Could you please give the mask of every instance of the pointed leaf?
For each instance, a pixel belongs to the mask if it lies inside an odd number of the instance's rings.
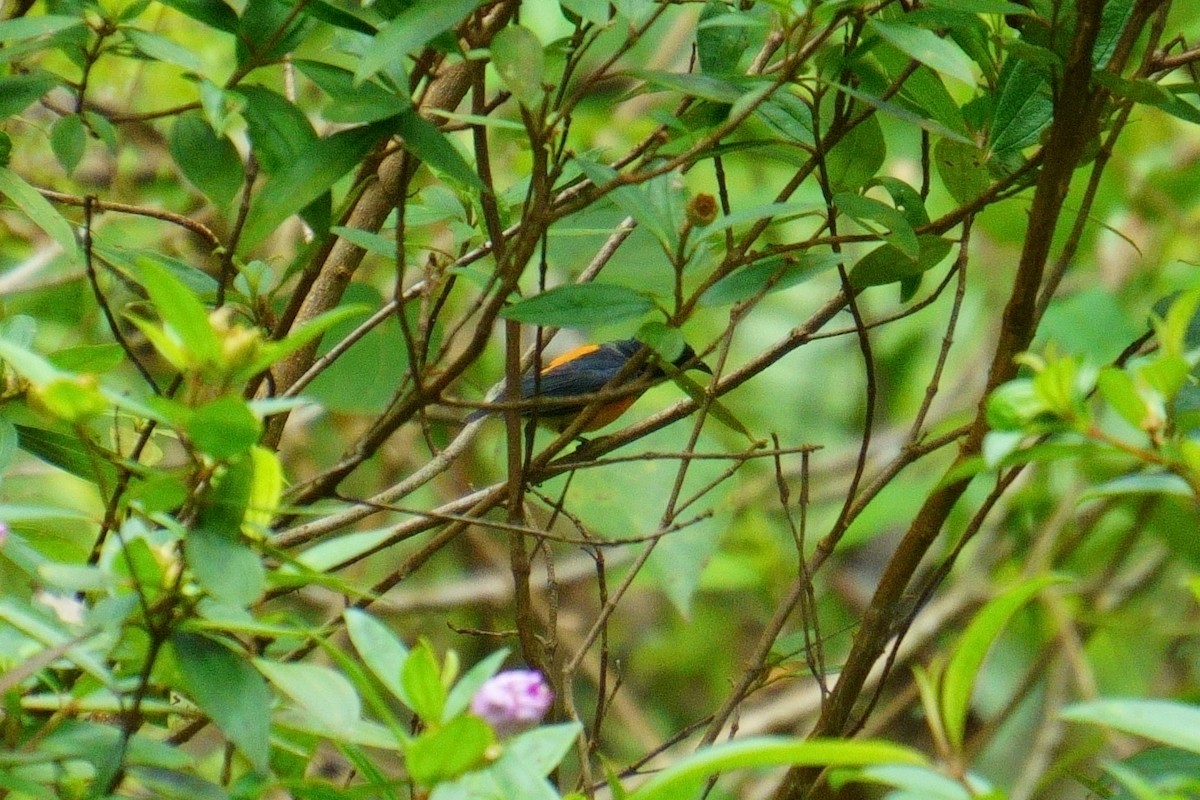
[[[172,156],[186,179],[218,206],[224,207],[230,203],[244,182],[244,172],[240,155],[229,139],[214,132],[200,111],[180,115],[172,126],[169,145]]]
[[[258,244],[289,217],[299,212],[330,189],[334,183],[356,167],[371,149],[395,130],[394,122],[384,121],[338,132],[312,143],[270,177],[252,202],[250,218],[241,241],[242,250],[247,250]]]
[[[247,660],[223,645],[199,634],[178,632],[171,636],[171,644],[185,691],[249,761],[257,772],[265,774],[268,770],[271,693],[264,678]]]
[[[585,327],[640,317],[654,309],[654,303],[647,295],[627,287],[592,283],[560,286],[516,303],[504,309],[500,314],[505,318],[529,324],[566,327]]]
[[[77,260],[79,253],[78,244],[71,224],[25,180],[7,168],[0,166],[0,196],[5,197],[16,206],[58,244],[69,258]],[[4,88],[0,79],[0,98],[4,97]]]
[[[541,42],[533,32],[522,26],[516,25],[504,28],[493,39],[489,47],[494,67],[505,85],[519,102],[529,108],[536,108],[543,96],[542,75],[544,64],[544,52]]]
[[[1076,704],[1063,710],[1060,716],[1068,721],[1092,723],[1161,742],[1170,746],[1200,754],[1200,706],[1164,700],[1111,698]]]
[[[482,3],[482,0],[442,0],[436,3],[414,3],[397,15],[383,30],[378,33],[364,51],[362,60],[355,72],[355,81],[361,82],[374,75],[387,63],[401,59],[423,46],[431,39],[456,25]]]
[[[956,79],[969,86],[974,86],[975,78],[969,57],[952,40],[941,38],[932,31],[899,22],[886,22],[874,19],[868,23],[869,28],[888,42],[914,59],[936,71]]]
[[[406,706],[411,708],[412,704],[401,681],[405,661],[408,656],[408,650],[398,638],[383,624],[364,612],[356,609],[348,609],[344,614],[348,636],[369,669],[389,691]]]
[[[399,133],[404,139],[405,146],[430,167],[462,184],[466,187],[480,190],[484,189],[483,183],[462,155],[441,130],[410,108],[397,118]]]
[[[1067,582],[1067,577],[1048,575],[1018,584],[989,602],[974,618],[955,647],[942,679],[942,713],[947,734],[952,744],[958,749],[963,745],[966,719],[972,692],[979,670],[990,648],[1014,614],[1046,587],[1053,584]]]
[[[191,290],[170,271],[156,261],[139,257],[136,262],[142,284],[153,303],[161,319],[178,336],[193,364],[219,364],[221,355],[221,345],[213,328],[209,321],[207,309]]]
[[[52,431],[21,425],[14,425],[19,435],[21,449],[49,463],[83,479],[107,487],[113,486],[117,476],[117,469],[113,464],[117,456],[94,445],[86,445],[76,437]]]
[[[701,786],[712,775],[732,770],[772,766],[857,766],[888,763],[921,765],[927,762],[919,752],[899,745],[867,740],[800,740],[782,737],[756,736],[715,745],[696,752],[661,771],[628,795],[628,800],[672,800],[683,797],[691,797],[690,791]]]
[[[331,732],[337,733],[356,724],[361,718],[361,701],[353,686],[344,676],[330,668],[314,664],[277,662],[258,657],[254,663],[266,678],[297,706],[307,712],[317,721]]]

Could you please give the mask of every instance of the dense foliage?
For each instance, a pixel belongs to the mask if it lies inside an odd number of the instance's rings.
[[[228,0],[5,0],[0,22],[0,797],[350,798],[765,797],[1195,797],[1200,789],[1200,543],[1195,497],[1200,494],[1199,136],[1195,0],[706,0]],[[538,429],[514,391],[520,377],[581,342],[635,337],[646,344],[624,380],[650,361],[664,374],[619,422],[579,438],[603,403],[647,390],[647,379],[604,390],[562,434]],[[672,370],[687,342],[715,374]]]

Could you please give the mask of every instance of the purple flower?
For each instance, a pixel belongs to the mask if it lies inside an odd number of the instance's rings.
[[[9,531],[8,527],[4,522],[0,521],[0,546],[2,546],[9,535]]]
[[[540,673],[533,670],[511,670],[499,673],[484,683],[475,693],[470,704],[470,711],[490,724],[497,734],[503,736],[519,732],[536,725],[548,711],[553,700],[553,693]]]

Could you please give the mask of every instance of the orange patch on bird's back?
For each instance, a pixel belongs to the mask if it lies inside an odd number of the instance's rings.
[[[541,370],[541,374],[545,374],[549,372],[572,362],[583,356],[599,351],[601,346],[594,344],[588,344],[573,349],[553,359]]]

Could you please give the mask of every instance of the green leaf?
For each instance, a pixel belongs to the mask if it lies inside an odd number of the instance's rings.
[[[77,260],[79,256],[79,249],[71,224],[46,200],[34,188],[15,173],[5,167],[0,167],[0,194],[14,204],[33,222],[55,241],[70,259]],[[5,98],[4,79],[0,79],[0,98]],[[0,110],[0,117],[4,116]]]
[[[7,119],[18,114],[59,84],[59,80],[54,76],[44,71],[30,74],[0,77],[0,119]],[[0,191],[7,193],[1,184]]]
[[[930,219],[920,192],[909,184],[897,178],[889,176],[881,176],[870,182],[869,186],[879,186],[885,189],[891,197],[895,208],[901,213],[908,224],[914,228],[928,224]]]
[[[1180,98],[1173,90],[1179,89],[1195,92],[1195,84],[1170,85],[1164,86],[1152,81],[1142,79],[1131,80],[1099,70],[1096,74],[1096,81],[1117,95],[1145,105],[1150,105],[1192,124],[1200,124],[1200,109]]]
[[[551,725],[543,725],[520,734],[507,743],[505,749],[505,758],[520,766],[526,771],[540,778],[547,776],[558,767],[569,750],[576,744],[581,727],[576,721]]]
[[[968,86],[975,87],[975,78],[969,58],[954,41],[942,38],[931,31],[898,22],[886,22],[873,18],[868,24],[869,29],[909,56],[936,71],[958,80]]]
[[[223,207],[230,203],[244,182],[244,171],[240,155],[229,139],[214,132],[199,110],[180,115],[172,127],[169,142],[171,154],[184,176],[215,204]]]
[[[557,800],[561,796],[545,778],[556,768],[577,740],[581,726],[577,723],[566,723],[558,725],[542,726],[526,732],[506,742],[501,757],[487,771],[495,781],[500,796],[525,800]]]
[[[128,771],[129,776],[136,784],[156,797],[165,800],[229,800],[230,796],[220,786],[188,772],[151,766],[133,766]]]
[[[609,21],[610,11],[610,4],[605,0],[561,0],[561,6],[565,15],[574,23],[573,14],[582,19],[597,25],[604,25]]]
[[[895,800],[902,797],[926,800],[970,800],[977,795],[968,790],[963,784],[946,776],[927,766],[899,765],[874,765],[850,772],[840,779],[831,776],[830,784],[836,789],[851,781],[884,785],[903,790],[904,794],[888,795]]]
[[[255,153],[265,173],[272,175],[289,165],[318,139],[317,135],[307,117],[300,109],[282,96],[264,87],[247,85],[238,87],[237,91],[247,100],[241,111]]]
[[[1200,753],[1200,707],[1172,701],[1145,699],[1102,699],[1073,705],[1063,710],[1060,715],[1065,720],[1076,722],[1085,722],[1103,726],[1157,741],[1193,753]]]
[[[265,588],[265,572],[260,557],[237,536],[221,530],[201,525],[188,532],[185,542],[185,559],[200,586],[214,598],[237,607],[246,607],[259,600]]]
[[[52,35],[85,24],[84,18],[78,16],[56,15],[46,15],[34,17],[20,17],[0,22],[0,43],[10,43]]]
[[[287,357],[338,324],[364,315],[369,308],[362,304],[352,304],[343,306],[317,316],[307,322],[280,341],[262,343],[259,348],[259,356],[251,361],[237,372],[237,376],[248,379]]]
[[[324,0],[313,0],[304,6],[304,13],[333,26],[357,33],[373,36],[378,30],[370,24]]]
[[[884,163],[886,156],[886,145],[878,118],[874,114],[849,131],[831,150],[827,157],[827,168],[831,185],[837,191],[856,191],[873,178]]]
[[[446,690],[441,680],[441,671],[431,647],[426,641],[422,641],[418,646],[412,649],[405,660],[401,677],[404,693],[411,701],[410,707],[426,725],[436,724],[442,717],[447,697]]]
[[[351,533],[325,539],[306,549],[295,558],[296,566],[305,568],[316,573],[329,572],[375,550],[394,533],[389,527]],[[281,571],[295,570],[295,566],[287,565]]]
[[[655,203],[646,188],[635,186],[618,186],[609,190],[609,195],[621,210],[630,216],[644,229],[649,233],[669,252],[673,252],[678,239],[677,226],[673,226],[668,207]],[[619,174],[609,166],[583,158],[576,158],[575,162],[591,183],[597,187],[608,186],[619,179]]]
[[[606,284],[589,283],[560,286],[516,303],[501,311],[501,317],[529,324],[565,327],[587,327],[641,317],[654,308],[654,302],[644,293],[625,287]]]
[[[452,28],[480,5],[483,0],[442,0],[436,3],[415,3],[405,9],[394,18],[379,32],[365,49],[354,76],[356,82],[362,82],[371,77],[389,62],[401,60],[440,34]]]
[[[218,282],[201,269],[191,264],[150,249],[133,249],[117,246],[111,246],[101,238],[93,243],[94,252],[110,265],[122,280],[139,283],[143,282],[139,265],[144,261],[154,262],[169,272],[194,294],[203,300],[215,298]]]
[[[238,28],[238,15],[224,0],[159,0],[165,5],[169,6],[194,19],[218,30],[228,33],[235,33]]]
[[[113,464],[116,459],[116,455],[94,445],[86,445],[76,437],[52,431],[21,425],[14,425],[19,435],[21,449],[65,471],[103,487],[113,487],[118,472]]]
[[[528,29],[519,25],[513,25],[503,29],[494,37],[489,46],[493,65],[504,84],[521,104],[529,108],[536,108],[543,98],[542,78],[544,66],[544,53],[542,44],[536,35]]]
[[[188,421],[187,434],[193,445],[216,460],[226,460],[246,452],[257,442],[262,430],[262,423],[251,411],[245,400],[237,396],[226,396],[210,402],[198,408]]]
[[[106,344],[83,345],[61,349],[50,355],[48,360],[54,367],[68,372],[102,374],[116,369],[126,358],[125,352],[119,344],[110,343]]]
[[[97,387],[95,380],[85,376],[64,376],[34,387],[31,397],[46,411],[61,420],[75,424],[82,423],[109,409],[109,404],[104,395]]]
[[[785,139],[802,145],[815,146],[815,139],[813,129],[812,111],[804,101],[789,91],[781,90],[775,92],[755,109],[754,115],[760,120],[775,134]]]
[[[935,135],[957,141],[969,141],[966,137],[944,124],[930,117],[923,109],[921,114],[912,111],[904,105],[882,99],[874,95],[837,82],[830,82],[841,92],[871,107],[884,112],[906,123]]]
[[[114,752],[122,745],[122,731],[115,725],[109,725],[75,719],[65,719],[39,742],[38,751],[57,758],[82,758],[99,766],[98,754]],[[195,766],[192,758],[181,750],[164,742],[140,735],[134,735],[125,742],[126,752],[126,764],[181,769]]]
[[[4,622],[39,643],[49,648],[64,648],[64,656],[103,687],[114,688],[114,678],[101,659],[88,650],[85,644],[67,645],[78,639],[78,631],[68,631],[62,622],[48,615],[44,610],[14,596],[0,596],[0,621]]]
[[[736,102],[747,93],[747,88],[726,79],[703,74],[670,72],[651,70],[635,70],[631,73],[636,77],[646,81],[649,87],[679,92],[684,95],[706,100],[721,104],[731,104]]]
[[[956,751],[962,747],[972,691],[976,678],[988,651],[1015,613],[1048,586],[1069,581],[1064,576],[1048,575],[1018,584],[987,603],[974,618],[962,635],[954,649],[943,676],[941,705],[944,724],[948,738]]]
[[[0,470],[6,469],[11,463],[19,447],[19,434],[11,422],[0,416]],[[5,516],[0,511],[0,519],[11,519]]]
[[[411,741],[405,748],[405,764],[412,779],[420,785],[429,786],[455,778],[482,765],[487,751],[495,741],[494,733],[486,722],[474,716],[462,716],[452,720],[445,725],[427,730]]]
[[[925,5],[936,8],[945,8],[953,11],[977,14],[1030,15],[1034,13],[1030,8],[1005,0],[925,0]]]
[[[70,114],[60,118],[51,129],[50,140],[51,147],[56,157],[68,175],[74,172],[85,152],[87,135],[82,118],[76,114]]]
[[[1049,95],[1049,86],[1041,69],[1030,62],[1018,59],[1009,59],[1001,73],[991,118],[988,128],[988,149],[996,155],[1019,151],[1037,142],[1041,134],[1050,124],[1053,114],[1053,103]]]
[[[890,743],[865,740],[834,740],[814,739],[806,741],[781,737],[758,736],[717,744],[699,751],[654,774],[648,781],[628,795],[628,800],[673,800],[692,796],[690,792],[699,787],[712,775],[738,769],[786,766],[860,766],[874,764],[901,764],[926,765],[925,757],[913,749]]]
[[[61,380],[67,376],[54,367],[50,362],[39,354],[6,338],[0,338],[0,359],[10,367],[18,374],[35,385],[45,385],[57,380]]]
[[[1134,0],[1110,0],[1103,4],[1101,12],[1101,24],[1093,47],[1092,60],[1096,73],[1103,72],[1116,48],[1134,11]]]
[[[350,640],[369,669],[389,691],[407,707],[411,708],[412,704],[400,679],[408,656],[408,649],[385,625],[364,612],[356,609],[347,609],[343,615]]]
[[[1080,501],[1099,498],[1155,494],[1195,499],[1195,494],[1189,484],[1181,476],[1171,473],[1147,473],[1124,476],[1096,485],[1088,487],[1080,496]]]
[[[455,146],[449,140],[444,133],[411,108],[397,118],[398,132],[403,137],[407,148],[433,169],[471,189],[484,190],[483,182]]]
[[[238,21],[236,32],[236,53],[239,67],[260,66],[279,60],[298,47],[315,24],[315,20],[306,14],[296,15],[296,6],[289,0],[247,0]]]
[[[339,67],[309,60],[296,60],[295,65],[333,99],[333,103],[323,111],[323,116],[331,121],[347,123],[360,123],[373,122],[394,117],[413,107],[408,97],[391,92],[376,82],[368,81],[356,84],[353,73]]]
[[[362,711],[360,698],[350,681],[339,673],[327,667],[314,664],[278,662],[263,658],[256,658],[254,664],[264,676],[298,707],[309,714],[326,729],[335,734],[356,724],[360,719]]]
[[[1124,419],[1137,429],[1141,429],[1148,415],[1148,406],[1138,391],[1131,376],[1123,370],[1113,367],[1104,367],[1097,377],[1097,387],[1105,401]]]
[[[1119,762],[1123,768],[1133,771],[1145,781],[1164,789],[1192,787],[1194,795],[1195,777],[1200,775],[1200,754],[1190,752],[1167,746],[1156,746],[1141,751]],[[1129,791],[1106,796],[1106,800],[1137,800],[1138,796]],[[1106,769],[1112,770],[1113,764],[1106,764]],[[1154,795],[1155,800],[1160,800],[1159,795]]]
[[[238,536],[247,510],[253,479],[253,458],[243,457],[233,461],[217,474],[209,491],[203,496],[197,526],[215,530],[232,539]]]
[[[313,142],[269,178],[252,202],[250,216],[241,241],[242,250],[248,250],[258,244],[289,217],[299,212],[330,189],[334,183],[356,167],[371,149],[395,130],[394,122],[384,121],[338,132]]]
[[[168,269],[157,261],[145,258],[138,258],[136,264],[141,282],[164,324],[178,337],[191,364],[200,366],[220,364],[221,359],[221,344],[208,318],[208,311],[194,293]]]
[[[245,515],[243,519],[243,528],[253,536],[264,535],[278,511],[284,486],[283,468],[278,455],[275,451],[261,446],[252,446],[249,452],[252,477]]]
[[[708,0],[702,10],[696,32],[696,46],[701,72],[712,75],[735,74],[741,57],[749,45],[750,38],[746,25],[758,23],[744,13],[736,12],[730,6],[715,0]]]
[[[940,177],[947,190],[958,204],[966,204],[975,200],[991,186],[991,180],[986,165],[986,154],[973,144],[945,139],[939,139],[934,148],[934,160]]]
[[[839,210],[873,232],[878,232],[867,222],[875,222],[885,227],[888,232],[883,238],[911,259],[917,259],[920,251],[917,237],[908,221],[900,211],[880,201],[854,193],[844,192],[835,195],[832,200]]]
[[[154,60],[175,65],[192,72],[199,73],[204,72],[204,63],[197,55],[185,47],[161,35],[140,29],[122,27],[121,31],[137,51]]]
[[[934,235],[926,234],[918,237],[920,253],[917,259],[911,258],[891,244],[885,244],[869,253],[853,266],[849,276],[851,285],[855,288],[863,288],[897,282],[907,278],[919,275],[932,268],[942,261],[952,248],[951,242]]]
[[[700,299],[700,306],[716,306],[737,303],[755,296],[762,292],[771,293],[790,288],[835,267],[844,261],[844,254],[812,254],[806,253],[795,259],[779,257],[768,258],[738,270],[723,278],[704,292]]]
[[[171,636],[170,643],[186,694],[200,707],[248,760],[257,772],[266,774],[268,769],[271,693],[264,678],[245,658],[207,637],[195,633],[177,632]]]
[[[900,91],[896,98],[897,102],[919,115],[936,121],[961,136],[970,135],[958,104],[947,90],[940,75],[928,67],[920,66],[913,71],[910,66],[911,59],[907,54],[888,44],[882,44],[873,49],[873,54],[886,73],[889,83],[904,79]],[[886,91],[887,83],[869,87],[873,94],[880,95]]]

